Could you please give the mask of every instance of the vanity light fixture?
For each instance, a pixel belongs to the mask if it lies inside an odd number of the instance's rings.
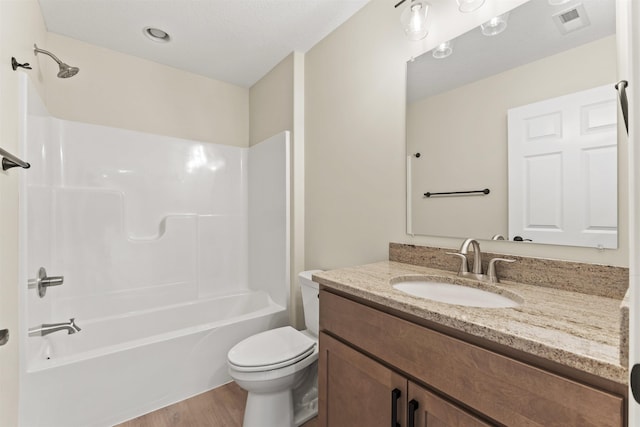
[[[494,36],[501,33],[506,29],[507,25],[507,21],[509,12],[508,12],[501,15],[499,15],[486,22],[481,25],[481,31],[483,35],[488,36]]]
[[[402,0],[394,6],[396,8],[406,1],[410,2],[400,16],[401,23],[407,37],[412,40],[419,40],[423,39],[427,36],[429,29],[427,18],[429,15],[429,3],[423,0]]]
[[[457,0],[460,12],[467,13],[472,12],[480,8],[485,2],[485,0]]]
[[[437,59],[442,59],[447,57],[451,55],[452,53],[451,41],[446,41],[437,46],[432,52],[432,56]]]
[[[153,41],[157,42],[166,43],[170,41],[170,35],[165,31],[158,28],[152,27],[144,27],[143,32],[147,37]]]

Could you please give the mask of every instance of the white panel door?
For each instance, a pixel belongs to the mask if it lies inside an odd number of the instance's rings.
[[[508,110],[509,204],[509,239],[519,236],[540,243],[609,248],[617,248],[617,115],[616,92],[612,84]]]

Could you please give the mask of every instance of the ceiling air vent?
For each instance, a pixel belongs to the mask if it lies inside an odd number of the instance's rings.
[[[561,33],[566,34],[580,29],[589,26],[590,22],[583,4],[578,4],[570,9],[559,12],[552,16],[555,23]]]

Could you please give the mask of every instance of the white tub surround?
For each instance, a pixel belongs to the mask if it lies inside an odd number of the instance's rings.
[[[289,282],[289,135],[286,131],[248,149],[181,139],[51,118],[26,76],[22,77],[23,156],[32,164],[21,183],[21,211],[27,220],[21,231],[21,293],[22,351],[21,424],[30,427],[80,426],[113,424],[220,385],[230,380],[225,367],[226,353],[239,340],[255,333],[286,324]],[[44,337],[26,337],[27,329],[45,323],[65,322],[73,317],[82,331],[70,336],[61,331]],[[50,288],[43,299],[25,285],[44,266],[50,276],[64,276],[64,284]]]

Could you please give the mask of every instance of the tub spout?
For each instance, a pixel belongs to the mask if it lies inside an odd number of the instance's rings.
[[[82,330],[75,323],[75,318],[71,318],[69,322],[56,323],[52,324],[43,324],[37,327],[30,328],[28,331],[28,336],[44,336],[54,332],[66,330],[68,334],[73,334]]]

